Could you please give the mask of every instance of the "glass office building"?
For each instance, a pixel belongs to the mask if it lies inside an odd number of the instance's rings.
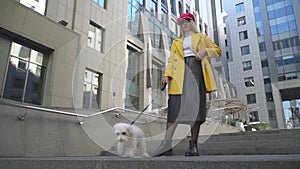
[[[228,41],[232,51],[231,54],[232,62],[229,73],[232,83],[237,86],[240,96],[248,106],[250,113],[257,118],[255,120],[270,122],[273,128],[285,128],[287,121],[293,120],[294,126],[299,126],[299,104],[295,104],[294,109],[290,102],[294,102],[298,103],[300,98],[300,43],[299,38],[300,14],[297,9],[300,8],[299,1],[293,0],[248,0],[240,1],[235,0],[224,3],[226,12],[228,12],[228,17],[226,21],[230,34]],[[237,74],[238,69],[241,73]],[[291,115],[288,115],[289,111]]]

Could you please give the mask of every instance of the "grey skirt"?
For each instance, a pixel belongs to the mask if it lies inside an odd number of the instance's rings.
[[[183,91],[181,95],[169,95],[168,104],[168,109],[167,122],[176,122],[182,124],[192,124],[196,122],[200,122],[201,123],[205,122],[206,116],[206,98],[205,85],[202,70],[201,62],[196,60],[194,56],[190,57],[185,57],[185,63],[184,78]]]

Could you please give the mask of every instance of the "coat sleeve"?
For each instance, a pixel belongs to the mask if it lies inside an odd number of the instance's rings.
[[[206,46],[205,50],[207,51],[207,54],[209,58],[213,57],[217,57],[217,58],[221,56],[222,51],[220,47],[215,44],[208,36],[204,35],[204,41],[206,45],[204,46]]]
[[[171,51],[170,56],[168,60],[168,64],[166,70],[164,74],[165,78],[166,76],[172,78],[173,78],[173,74],[172,72],[174,65],[174,59],[175,55],[174,57],[175,51],[174,42],[173,42],[171,47]]]

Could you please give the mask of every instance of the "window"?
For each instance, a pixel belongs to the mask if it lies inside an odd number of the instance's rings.
[[[152,107],[153,109],[160,108],[164,106],[165,98],[165,97],[164,93],[160,91],[161,85],[161,80],[163,77],[164,72],[162,71],[163,69],[163,64],[155,61],[152,61],[152,94],[152,98],[155,98]]]
[[[243,70],[245,71],[252,70],[252,66],[251,61],[245,61],[247,62],[243,62]]]
[[[280,57],[276,57],[276,65],[277,67],[282,66],[283,66],[283,61],[281,55]]]
[[[182,15],[183,13],[183,4],[182,0],[179,0],[178,3],[179,14]]]
[[[256,103],[256,95],[254,94],[248,94],[247,96],[246,94],[247,100],[247,104],[252,104]]]
[[[162,12],[161,19],[163,24],[167,26],[168,26],[168,5],[166,0],[162,0],[161,7]]]
[[[289,38],[276,41],[273,42],[273,46],[274,50],[278,50],[287,48],[296,47],[300,47],[300,43],[299,38],[298,36],[294,37]]]
[[[259,0],[253,0],[252,3],[253,3],[253,7],[259,7]]]
[[[104,53],[103,47],[104,45],[104,34],[105,30],[101,27],[97,25],[93,22],[91,20],[89,27],[88,37],[88,41],[87,45],[91,48],[92,48],[99,52]]]
[[[101,85],[102,75],[101,73],[98,73],[89,69],[87,69],[86,68],[84,77],[83,96],[83,105],[82,107],[86,109],[100,109],[100,89]]]
[[[265,42],[261,42],[260,44],[259,42],[259,51],[262,52],[266,51],[266,47]]]
[[[93,1],[103,8],[106,8],[106,0],[93,0]]]
[[[239,26],[247,24],[246,23],[246,19],[244,15],[243,17],[237,18],[238,27]]]
[[[149,5],[151,13],[155,16],[156,16],[157,10],[157,0],[150,0],[149,4],[150,3]]]
[[[229,53],[230,52],[226,51],[226,59],[229,60]]]
[[[254,78],[252,77],[246,77],[248,78],[244,78],[245,87],[250,87],[254,86]]]
[[[20,3],[29,8],[43,15],[45,14],[46,4],[46,0],[19,0]]]
[[[264,76],[264,82],[265,86],[266,84],[270,84],[271,82],[270,76]]]
[[[173,15],[176,15],[176,3],[175,5],[176,1],[177,0],[171,0],[170,5],[171,3],[171,10]]]
[[[139,82],[139,76],[140,78],[139,71],[139,57],[140,53],[137,51],[128,46],[127,49],[128,61],[126,77],[126,89],[125,108],[140,110],[139,97],[140,93],[139,87],[140,89]]]
[[[143,0],[128,0],[127,23],[127,28],[130,32],[133,35],[139,38],[141,39],[139,40],[143,40],[142,37],[143,36],[139,33],[140,31],[140,14],[139,16],[140,11],[144,8],[143,4],[144,6]]]
[[[191,11],[190,8],[190,6],[186,4],[186,11],[187,13]]]
[[[243,32],[239,32],[239,37],[240,41],[247,39],[248,39],[248,36],[247,31],[241,31]]]
[[[282,57],[283,63],[284,65],[295,64],[295,60],[294,55],[287,55]]]
[[[263,58],[265,59],[261,59],[261,65],[264,69],[264,67],[268,67],[268,62],[267,58]]]
[[[273,97],[272,92],[266,92],[266,101],[273,101]]]
[[[256,30],[257,32],[257,36],[263,36],[264,34],[263,27],[261,26],[257,26]]]
[[[296,27],[295,17],[293,9],[293,5],[292,7],[290,0],[289,2],[282,4],[284,3],[280,3],[268,8],[268,15],[270,26],[271,31],[272,35],[286,32],[297,29]]]
[[[240,3],[236,5],[236,12],[239,12],[244,11],[244,3]]]
[[[298,78],[296,73],[286,73],[285,76],[286,76],[286,80],[290,80],[297,79]]]
[[[159,25],[154,24],[156,23],[156,22],[150,19],[149,20],[149,26],[151,42],[152,47],[156,48],[157,49],[161,49],[162,45],[161,38],[161,31]]]
[[[249,121],[252,122],[259,121],[258,111],[257,113],[257,111],[253,111],[249,113]]]
[[[278,24],[277,27],[278,32],[276,33],[281,33],[289,31],[289,27],[288,23],[281,23],[283,24]]]
[[[3,96],[5,98],[22,102],[30,103],[35,104],[42,104],[42,92],[45,75],[45,58],[44,54],[40,52],[23,45],[13,42],[12,41],[11,45],[8,68],[6,75],[5,86]]]
[[[247,46],[245,46],[241,47],[241,54],[244,55],[250,54],[250,49],[248,44]]]
[[[257,22],[262,21],[262,18],[261,13],[255,13],[254,15],[256,23]]]
[[[270,119],[276,119],[276,115],[275,110],[268,110],[268,114]]]

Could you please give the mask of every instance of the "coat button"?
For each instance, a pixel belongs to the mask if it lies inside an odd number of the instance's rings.
[[[176,68],[173,69],[176,70]]]

